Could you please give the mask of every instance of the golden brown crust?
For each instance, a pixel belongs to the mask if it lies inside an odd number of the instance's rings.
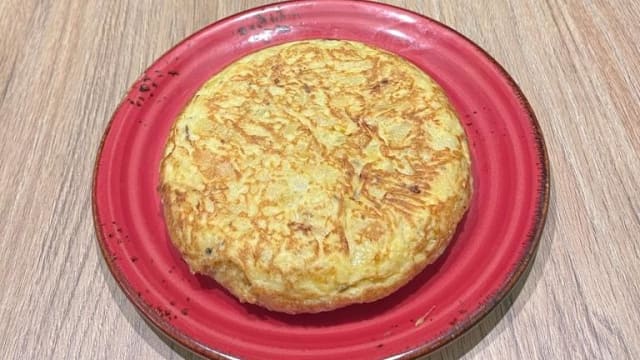
[[[354,303],[375,301],[400,288],[442,253],[467,207],[471,193],[470,163],[465,135],[443,91],[421,71],[399,57],[355,42],[315,40],[290,43],[259,51],[236,62],[208,81],[197,93],[172,127],[161,168],[161,193],[167,225],[172,240],[194,272],[210,275],[244,302],[255,303],[276,311],[291,313],[326,311]]]

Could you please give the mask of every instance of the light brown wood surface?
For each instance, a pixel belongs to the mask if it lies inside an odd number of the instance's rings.
[[[98,250],[91,212],[91,181],[95,155],[103,132],[112,113],[133,80],[162,53],[188,35],[215,20],[267,1],[99,1],[1,0],[0,5],[0,325],[0,359],[176,359],[192,357],[155,333],[139,316],[112,279]],[[429,358],[440,359],[640,359],[640,119],[640,3],[633,1],[519,0],[433,1],[389,1],[442,21],[469,37],[493,55],[516,79],[535,110],[546,139],[552,172],[552,188],[547,223],[538,253],[527,280],[482,323],[459,340]]]

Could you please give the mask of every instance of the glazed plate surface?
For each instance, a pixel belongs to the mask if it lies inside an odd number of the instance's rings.
[[[542,134],[530,106],[511,78],[487,53],[457,32],[433,20],[396,7],[371,2],[330,0],[287,2],[249,10],[217,22],[190,36],[156,61],[136,81],[115,112],[103,139],[95,167],[93,197],[94,216],[99,246],[116,281],[138,310],[154,325],[175,341],[201,355],[213,358],[343,359],[408,358],[428,353],[454,339],[475,324],[506,295],[534,257],[546,214],[549,182],[548,165]],[[225,66],[257,50],[287,42],[307,39],[338,39],[358,41],[400,55],[423,70],[443,87],[457,112],[469,140],[474,186],[471,206],[443,256],[404,287],[380,301],[312,315],[286,315],[242,304],[210,278],[191,274],[168,237],[158,192],[160,163],[172,123],[201,85]]]

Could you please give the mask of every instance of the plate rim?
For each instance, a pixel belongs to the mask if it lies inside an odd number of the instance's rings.
[[[433,352],[459,338],[473,328],[486,317],[503,301],[534,262],[548,214],[550,191],[550,169],[548,153],[542,130],[532,107],[518,84],[502,65],[488,52],[465,35],[440,21],[423,14],[395,5],[367,0],[337,0],[346,3],[363,3],[400,12],[406,12],[425,19],[458,37],[470,45],[494,66],[518,99],[519,104],[527,115],[534,137],[540,172],[539,187],[536,191],[539,199],[535,205],[534,225],[532,230],[527,236],[526,247],[517,265],[507,276],[500,288],[471,315],[467,317],[435,339],[421,344],[408,351],[393,355],[394,359],[414,358]],[[109,256],[106,241],[100,227],[97,204],[97,179],[105,143],[117,114],[124,104],[128,94],[135,88],[135,80],[125,93],[112,114],[104,130],[95,156],[91,187],[92,215],[96,237],[102,257],[115,281],[128,299],[139,313],[143,315],[142,319],[154,329],[182,348],[201,356],[216,359],[237,359],[232,355],[224,353],[210,347],[178,330],[175,326],[156,314],[151,306],[138,297],[121,270],[112,261],[108,261]],[[161,55],[154,59],[151,65],[146,67],[142,74],[151,69],[156,62],[165,57],[193,37],[224,21],[268,8],[294,3],[312,3],[314,0],[288,0],[265,4],[240,11],[213,21],[180,40]]]

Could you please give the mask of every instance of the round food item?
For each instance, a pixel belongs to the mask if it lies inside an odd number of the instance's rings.
[[[349,304],[371,302],[391,294],[415,276],[443,252],[469,204],[471,193],[470,159],[465,134],[443,90],[423,72],[399,56],[356,42],[333,40],[313,40],[287,43],[258,51],[228,66],[205,83],[178,117],[170,133],[161,167],[161,195],[170,236],[192,271],[211,276],[240,300],[285,313],[311,313],[335,309]]]

